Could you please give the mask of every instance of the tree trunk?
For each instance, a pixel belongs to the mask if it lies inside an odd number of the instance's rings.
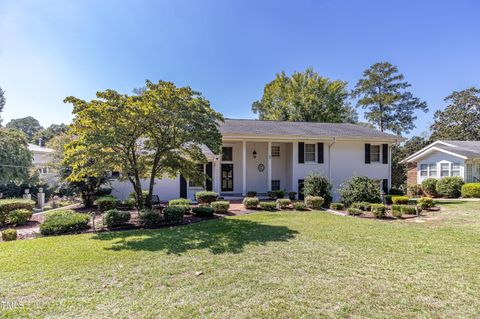
[[[155,156],[154,161],[152,167],[149,184],[149,191],[147,197],[145,201],[146,207],[150,208],[151,209],[152,208],[152,204],[151,202],[153,194],[153,189],[155,181],[156,173],[158,169],[158,164],[160,160],[160,155],[157,151],[157,153]]]

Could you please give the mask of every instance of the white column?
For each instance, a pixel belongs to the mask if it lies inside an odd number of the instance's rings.
[[[220,155],[218,158],[217,156],[213,164],[214,166],[213,183],[214,181],[214,191],[220,194],[221,190],[221,172]]]
[[[272,171],[272,164],[271,147],[271,141],[269,141],[268,144],[268,153],[267,151],[268,157],[267,159],[268,163],[267,167],[268,185],[268,191],[269,191],[273,190],[271,189]]]
[[[247,190],[246,186],[247,174],[247,160],[246,141],[243,141],[242,144],[242,195],[245,196],[246,196]]]

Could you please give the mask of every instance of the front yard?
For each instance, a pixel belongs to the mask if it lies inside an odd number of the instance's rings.
[[[230,318],[365,317],[374,318],[397,317],[477,317],[480,312],[480,238],[478,234],[480,227],[480,202],[443,204],[443,211],[429,213],[426,217],[404,221],[380,221],[336,216],[321,212],[289,212],[257,213],[207,221],[180,227],[55,237],[0,243],[0,302],[18,305],[12,309],[3,310],[4,315],[13,317],[28,314],[32,317],[97,318],[186,318],[199,317]]]

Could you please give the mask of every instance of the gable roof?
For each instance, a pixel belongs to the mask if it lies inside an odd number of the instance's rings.
[[[360,138],[364,137],[373,138],[399,140],[405,140],[401,137],[364,126],[346,123],[329,123],[307,122],[276,121],[264,120],[238,119],[225,119],[225,123],[220,123],[220,131],[222,135],[261,136],[277,136],[281,137],[285,136],[304,137],[317,137],[322,138],[327,137]]]
[[[402,163],[408,162],[412,162],[421,157],[427,154],[432,152],[437,151],[445,153],[465,159],[480,158],[480,141],[468,141],[446,140],[438,140],[417,152],[411,155],[402,161]]]

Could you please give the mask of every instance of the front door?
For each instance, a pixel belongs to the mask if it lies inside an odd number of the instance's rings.
[[[233,191],[233,164],[221,164],[221,191]]]

